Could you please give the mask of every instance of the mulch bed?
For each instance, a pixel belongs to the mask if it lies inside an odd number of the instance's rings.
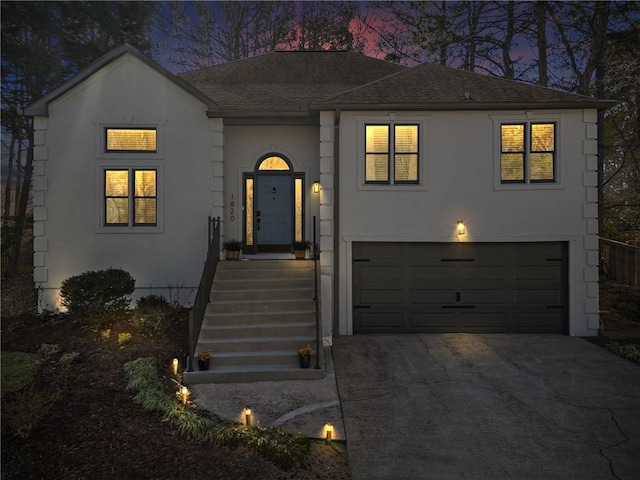
[[[315,441],[303,464],[296,468],[285,471],[258,454],[245,448],[227,449],[187,439],[156,415],[145,411],[132,401],[132,394],[126,391],[123,366],[127,361],[151,355],[168,368],[173,357],[184,358],[186,351],[187,326],[185,316],[177,317],[166,334],[149,338],[141,335],[125,320],[110,326],[111,336],[105,340],[97,329],[79,325],[67,318],[43,322],[35,313],[36,298],[31,279],[26,275],[2,282],[2,350],[36,353],[42,344],[57,344],[62,351],[41,365],[35,384],[39,392],[58,392],[62,396],[39,422],[28,438],[20,439],[2,429],[2,479],[38,480],[135,479],[189,480],[198,478],[221,479],[350,479],[346,450],[341,446],[330,446],[321,441]],[[79,361],[64,368],[57,360],[62,353],[79,352]],[[121,347],[117,341],[118,333],[132,333],[132,341]],[[10,400],[13,393],[3,398],[3,402]]]

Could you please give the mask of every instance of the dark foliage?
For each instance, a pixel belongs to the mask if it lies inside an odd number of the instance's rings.
[[[111,321],[124,314],[127,310],[131,300],[130,295],[134,291],[135,281],[129,273],[121,269],[110,268],[106,270],[88,271],[69,278],[63,281],[60,294],[62,298],[62,305],[67,307],[71,315],[78,320],[101,324]]]

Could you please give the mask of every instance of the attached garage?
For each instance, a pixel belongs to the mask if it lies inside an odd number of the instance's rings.
[[[567,270],[567,245],[563,242],[511,243],[402,243],[354,242],[352,259],[353,297],[353,333],[440,333],[461,332],[484,333],[568,333]]]

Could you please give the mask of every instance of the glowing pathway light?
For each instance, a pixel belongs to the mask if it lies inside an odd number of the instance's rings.
[[[251,426],[252,418],[252,411],[250,407],[246,406],[243,410],[242,414],[243,414],[246,426]]]
[[[333,437],[334,428],[332,423],[326,423],[325,426],[325,437],[328,442],[331,442]]]
[[[182,386],[180,390],[180,393],[183,405],[186,405],[189,394],[189,392],[186,386]]]
[[[179,362],[177,358],[173,358],[172,363],[172,372],[174,376],[176,376],[178,371]]]

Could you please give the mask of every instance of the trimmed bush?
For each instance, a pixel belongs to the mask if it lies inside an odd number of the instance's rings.
[[[138,329],[143,335],[149,336],[153,336],[167,329],[169,317],[173,309],[167,300],[162,296],[152,294],[138,299],[136,303],[136,309],[132,317],[131,321],[134,327]]]
[[[89,323],[96,323],[100,325],[114,320],[127,312],[131,300],[130,296],[135,289],[135,281],[129,273],[120,269],[110,268],[106,270],[88,271],[69,278],[63,281],[60,294],[62,298],[62,305],[68,308],[70,314],[79,319]]]

